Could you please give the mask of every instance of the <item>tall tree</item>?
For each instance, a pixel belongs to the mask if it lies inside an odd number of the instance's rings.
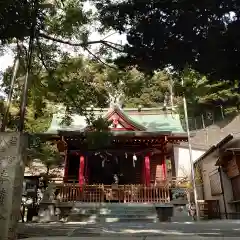
[[[154,1],[150,0],[140,1],[127,0],[123,1],[116,1],[112,0],[106,1],[102,0],[94,1],[99,11],[99,17],[102,23],[102,27],[106,29],[113,29],[122,33],[126,33],[128,42],[125,46],[126,55],[116,61],[121,65],[138,65],[140,69],[148,71],[158,69],[162,69],[170,65],[177,70],[183,70],[186,65],[188,65],[195,70],[216,80],[235,80],[239,78],[239,67],[240,37],[238,29],[240,25],[240,20],[239,1],[235,0],[223,1],[193,1],[189,0],[181,1]]]
[[[93,60],[82,57],[71,57],[65,56],[55,64],[55,69],[47,71],[38,61],[34,61],[30,76],[30,80],[28,96],[28,102],[26,123],[27,129],[31,132],[35,132],[38,128],[38,123],[33,129],[34,123],[44,116],[45,123],[49,123],[47,116],[51,117],[54,110],[53,105],[61,105],[66,108],[66,114],[65,121],[68,122],[71,114],[77,114],[84,115],[89,118],[89,125],[93,119],[86,110],[89,106],[98,107],[108,107],[110,103],[110,98],[119,98],[120,95],[123,102],[125,97],[126,101],[131,98],[138,97],[146,86],[146,77],[141,73],[135,69],[129,69],[122,71],[114,67],[109,67]],[[25,75],[24,60],[23,56],[19,69],[13,95],[13,101],[15,105],[15,109],[20,105],[22,84]],[[11,77],[11,67],[5,73],[1,87],[7,95],[9,89],[9,84]],[[14,114],[17,115],[17,110]]]
[[[93,57],[101,61],[98,55],[93,53],[91,49],[91,46],[106,47],[115,51],[122,51],[118,44],[108,41],[107,38],[100,38],[94,41],[88,40],[92,32],[97,32],[95,13],[90,9],[86,9],[85,4],[89,1],[85,0],[34,0],[30,1],[26,0],[11,0],[6,2],[2,1],[0,4],[0,19],[2,20],[0,24],[0,43],[5,44],[11,42],[17,43],[18,47],[18,53],[25,46],[20,43],[26,43],[30,36],[34,38],[34,50],[36,53],[36,57],[42,62],[43,66],[49,69],[54,69],[54,63],[59,60],[59,56],[68,54],[68,56],[72,50],[78,52],[82,50],[86,51]],[[48,49],[48,51],[43,50]]]
[[[31,27],[31,17],[32,19],[31,12],[31,1],[25,0],[11,0],[7,1],[1,1],[0,6],[0,38],[1,44],[11,41],[15,38],[19,39],[23,39],[25,37],[29,35],[29,31]]]
[[[169,106],[171,106],[170,98],[172,83],[171,75],[169,74],[165,71],[155,71],[153,75],[149,76],[145,76],[145,80],[141,88],[138,88],[138,93],[136,96],[132,96],[128,95],[127,96],[126,106],[131,107],[137,107],[140,105],[143,107],[158,107],[162,106],[166,103]],[[173,106],[175,103],[175,101],[173,101]]]
[[[226,115],[234,113],[239,111],[239,107],[240,95],[238,89],[238,82],[233,83],[232,81],[219,81],[215,83],[210,80],[206,76],[202,75],[195,71],[191,69],[185,69],[180,76],[175,77],[174,84],[174,91],[177,96],[181,97],[184,93],[187,99],[188,107],[189,117],[193,117],[206,116],[209,112],[215,120],[222,119]],[[179,106],[180,113],[183,111],[181,101],[179,101],[180,105]],[[182,87],[181,81],[183,79],[184,84]]]

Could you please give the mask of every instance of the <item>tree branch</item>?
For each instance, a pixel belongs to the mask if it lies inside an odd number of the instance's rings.
[[[55,38],[44,33],[39,33],[38,36],[46,39],[49,40],[60,43],[65,44],[72,46],[79,47],[83,47],[83,48],[89,45],[100,44],[102,44],[115,50],[119,52],[124,52],[123,50],[115,46],[119,46],[119,44],[116,44],[108,41],[102,40],[93,41],[89,41],[85,43],[74,43],[70,41],[64,40],[57,38]]]
[[[47,64],[46,64],[43,56],[43,52],[41,47],[39,39],[37,39],[37,45],[39,52],[38,56],[44,67],[46,71],[50,74],[51,71],[50,70],[47,66]]]
[[[112,66],[105,62],[101,60],[98,56],[93,53],[86,47],[84,47],[84,51],[85,50],[91,55],[98,61],[110,68],[114,69],[118,69],[116,68],[113,66]]]

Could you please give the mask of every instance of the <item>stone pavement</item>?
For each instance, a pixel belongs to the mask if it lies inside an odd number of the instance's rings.
[[[38,224],[34,223],[24,224],[19,224],[18,234],[19,232],[19,238],[40,237],[45,240],[51,240],[47,237],[57,237],[57,239],[65,239],[70,237],[70,240],[74,240],[75,237],[84,237],[84,239],[88,238],[97,237],[98,239],[107,238],[116,238],[124,237],[124,239],[144,239],[156,239],[168,237],[172,239],[182,239],[186,238],[197,239],[205,239],[210,237],[213,239],[220,239],[232,237],[240,237],[240,221],[234,221],[222,220],[220,221],[214,221],[170,223],[146,223],[148,224],[140,223],[116,223],[92,224],[70,223],[60,223]]]
[[[207,238],[208,237],[193,236],[189,237],[177,236],[179,237],[165,236],[153,236],[139,237],[129,236],[126,236],[122,237],[118,237],[118,240],[160,240],[164,239],[169,240],[184,240],[188,239],[195,240],[206,240]],[[72,238],[64,237],[46,237],[42,238],[30,238],[27,240],[96,240],[96,237],[70,237]],[[98,237],[97,240],[104,240],[108,239],[109,240],[114,239],[114,237]],[[226,237],[214,237],[210,239],[218,239],[216,240],[225,239],[229,239]],[[240,239],[237,237],[233,238],[230,239]]]

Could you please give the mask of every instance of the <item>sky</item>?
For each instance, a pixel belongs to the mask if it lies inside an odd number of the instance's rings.
[[[116,33],[112,35],[110,34],[112,33],[109,33],[103,36],[101,36],[96,32],[93,31],[89,38],[89,40],[98,40],[102,39],[107,36],[109,36],[108,38],[104,39],[115,43],[126,43],[126,36],[124,35],[120,35]],[[10,49],[6,51],[4,55],[0,57],[0,71],[5,71],[6,68],[13,65],[14,58],[14,54],[13,53]],[[95,10],[92,5],[87,2],[84,7],[87,10],[91,9],[96,12],[96,8]],[[71,52],[73,49],[71,47],[65,46],[66,50]]]
[[[6,51],[4,55],[0,57],[0,71],[3,71],[8,67],[13,65],[14,58],[14,54],[13,53],[10,49]],[[104,40],[107,40],[116,43],[121,43],[119,42],[125,43],[126,41],[126,36],[117,34],[115,34]],[[95,40],[104,38],[104,36],[100,36],[97,32],[93,33],[92,34],[90,37],[90,40]],[[71,52],[71,48],[66,48],[70,50]]]
[[[13,62],[14,56],[11,50],[8,50],[4,55],[0,57],[0,71],[3,71],[8,67],[13,65]]]
[[[122,43],[122,44],[126,43],[126,36],[124,35],[120,35],[117,33],[110,32],[103,36],[102,36],[97,32],[93,30],[92,33],[89,38],[90,42],[92,40],[99,40],[104,38],[106,37],[108,38],[104,39],[114,43]],[[8,48],[0,58],[0,72],[4,72],[9,66],[13,66],[14,60],[14,55],[11,49],[9,48]],[[74,50],[73,48],[66,45],[64,45],[65,50],[75,55]],[[96,11],[96,9],[94,9],[92,5],[87,2],[84,7],[87,10],[92,9],[90,10]],[[0,88],[0,96],[6,97],[4,93],[3,93]],[[82,52],[82,53],[87,55],[87,53]],[[91,50],[94,52],[94,49]],[[1,83],[1,78],[0,81]]]

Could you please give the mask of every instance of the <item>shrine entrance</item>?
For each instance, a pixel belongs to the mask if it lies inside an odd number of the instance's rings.
[[[142,179],[140,178],[142,172],[143,162],[143,157],[138,157],[138,160],[133,160],[133,155],[129,155],[127,154],[115,156],[109,153],[105,154],[96,153],[94,156],[88,157],[87,162],[88,166],[87,172],[88,184],[103,184],[110,185],[115,183],[116,184],[124,185],[125,184],[140,184]]]
[[[142,174],[144,166],[144,157],[140,155],[136,156],[136,155],[132,153],[116,154],[112,154],[106,151],[103,153],[97,152],[85,158],[84,171],[83,170],[84,179],[84,183],[92,185],[97,184],[102,184],[106,185],[117,184],[121,185],[130,184],[139,184],[143,183]],[[68,178],[70,181],[77,182],[79,181],[79,175],[80,163],[78,155],[71,155],[68,159]]]

